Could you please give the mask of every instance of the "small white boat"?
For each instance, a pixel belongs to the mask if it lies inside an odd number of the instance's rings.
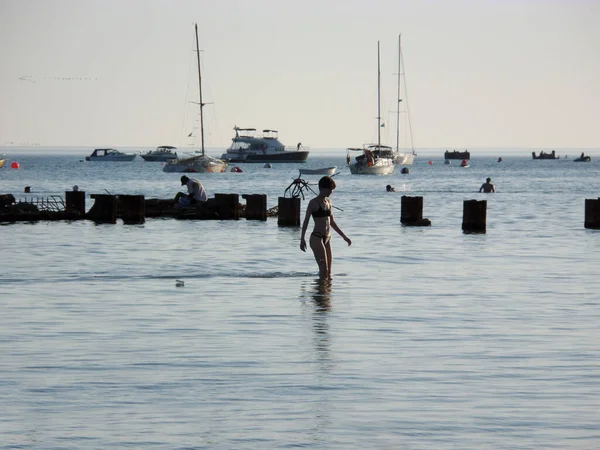
[[[329,176],[334,175],[337,169],[337,165],[332,167],[318,168],[313,169],[303,168],[299,169],[300,175],[327,175]]]
[[[144,160],[150,162],[166,162],[173,159],[177,159],[176,147],[170,146],[158,146],[155,150],[151,150],[141,155]]]
[[[132,161],[136,158],[137,154],[129,154],[121,152],[115,149],[109,148],[104,148],[100,149],[95,149],[90,156],[85,157],[86,161]]]

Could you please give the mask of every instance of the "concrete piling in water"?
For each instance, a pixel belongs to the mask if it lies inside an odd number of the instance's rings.
[[[267,221],[267,196],[263,194],[243,194],[242,196],[246,201],[246,220],[254,220]]]
[[[90,197],[96,201],[90,210],[86,215],[87,219],[100,223],[116,223],[117,213],[117,201],[116,196],[105,194],[91,194]]]
[[[215,200],[218,207],[218,215],[221,220],[239,220],[240,216],[239,194],[215,194]]]
[[[406,226],[431,226],[431,220],[422,217],[423,203],[423,197],[417,196],[415,197],[401,196],[401,223]]]
[[[598,199],[585,199],[585,216],[584,227],[587,229],[600,229],[600,198]]]
[[[66,212],[74,212],[83,216],[85,215],[85,191],[65,191],[65,208]]]
[[[300,198],[296,197],[294,198],[278,197],[278,226],[300,226]]]
[[[118,214],[125,224],[139,224],[145,222],[145,199],[144,195],[118,195],[118,204],[119,208]]]
[[[486,233],[486,224],[487,202],[486,200],[465,200],[463,203],[463,216],[462,229],[464,233]]]

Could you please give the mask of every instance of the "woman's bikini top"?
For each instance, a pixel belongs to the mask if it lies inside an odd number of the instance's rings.
[[[318,210],[313,212],[312,214],[313,218],[318,217],[330,217],[331,215],[331,209],[323,209],[323,208],[320,204]]]

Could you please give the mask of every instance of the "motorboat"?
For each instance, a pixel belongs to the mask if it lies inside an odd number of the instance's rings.
[[[348,148],[347,159],[351,174],[366,175],[384,175],[393,174],[395,167],[395,154],[392,148],[381,144],[381,126],[382,128],[380,109],[380,77],[380,47],[378,41],[377,52],[377,122],[378,140],[376,144],[366,144],[361,148]],[[350,152],[355,151],[362,153],[356,157],[354,162],[351,161]]]
[[[4,154],[0,154],[0,167],[1,169],[4,165],[6,160],[6,155]]]
[[[221,155],[221,159],[231,162],[263,163],[267,162],[274,163],[300,163],[305,162],[309,154],[309,150],[300,143],[294,148],[284,146],[279,140],[277,130],[266,129],[262,131],[262,134],[257,134],[256,128],[241,128],[234,125],[235,135],[232,139],[232,145]]]
[[[210,156],[205,153],[204,136],[204,130],[203,109],[205,105],[202,95],[202,84],[200,55],[198,37],[198,27],[195,23],[195,30],[196,52],[198,68],[199,101],[198,103],[200,111],[200,140],[201,144],[199,154],[183,158],[178,157],[168,160],[163,167],[163,172],[204,173],[221,173],[226,171],[228,163],[219,159]]]
[[[591,162],[591,157],[586,155],[585,156],[583,152],[581,155],[581,156],[575,159],[574,158],[574,162]]]
[[[337,166],[331,166],[333,167],[317,168],[312,169],[306,168],[300,168],[299,171],[300,175],[320,175],[329,176],[334,175],[337,169]]]
[[[155,150],[151,150],[141,155],[144,160],[150,162],[166,162],[173,159],[177,159],[176,147],[170,146],[158,146]]]
[[[537,156],[535,152],[532,152],[532,159],[536,160],[537,159],[551,159],[549,160],[561,159],[556,154],[555,150],[552,150],[551,153],[547,153],[542,150]]]
[[[445,151],[444,156],[445,160],[456,160],[460,159],[461,160],[465,159],[469,160],[470,158],[470,152],[466,150],[464,151],[453,150],[452,152],[448,151]]]
[[[132,161],[136,158],[137,154],[124,153],[112,148],[102,148],[98,149],[95,149],[92,154],[86,157],[86,161]]]

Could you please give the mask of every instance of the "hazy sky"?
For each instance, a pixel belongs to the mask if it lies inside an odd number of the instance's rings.
[[[197,98],[194,23],[198,22],[205,99],[206,139],[207,147],[228,147],[234,126],[277,129],[282,143],[292,146],[299,142],[316,149],[355,147],[377,139],[377,41],[381,41],[383,143],[394,144],[398,35],[402,32],[402,46],[414,138],[417,148],[492,147],[576,148],[600,146],[600,0],[303,0],[0,0],[0,146],[37,143],[46,146],[189,146],[198,108],[190,102]]]

